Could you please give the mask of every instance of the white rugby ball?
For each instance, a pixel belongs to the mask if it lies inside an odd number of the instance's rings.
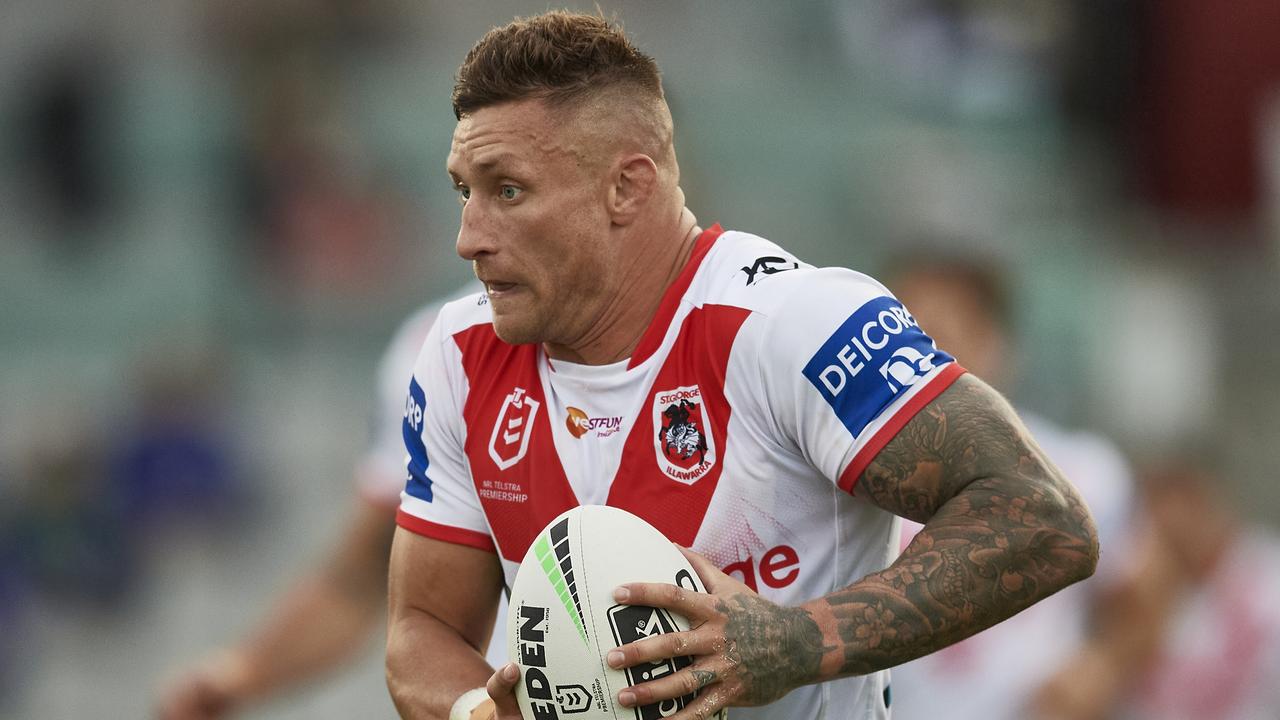
[[[629,708],[616,703],[619,690],[670,674],[690,665],[693,659],[682,657],[615,671],[603,660],[611,649],[647,636],[689,629],[687,619],[662,609],[617,604],[611,595],[617,586],[629,582],[673,583],[697,592],[706,592],[694,569],[672,543],[647,522],[623,510],[606,506],[579,506],[558,516],[538,534],[522,562],[511,590],[507,632],[511,659],[520,665],[522,675],[516,693],[524,720],[654,720],[672,715],[694,699],[694,694],[638,708]],[[713,717],[724,719],[723,710]]]

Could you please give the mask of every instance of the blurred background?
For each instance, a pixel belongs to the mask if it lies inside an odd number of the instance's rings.
[[[96,0],[7,0],[0,9],[0,718],[146,717],[165,675],[255,622],[270,597],[319,554],[352,495],[351,467],[367,443],[374,405],[374,366],[393,330],[413,308],[462,284],[471,270],[452,253],[459,212],[443,166],[454,123],[448,97],[463,54],[490,26],[548,7],[545,3],[408,0]],[[804,2],[601,2],[664,69],[688,203],[701,220],[768,236],[810,262],[879,272],[901,249],[923,245],[988,258],[1008,279],[1018,340],[1010,391],[1021,407],[1110,436],[1139,470],[1183,456],[1212,457],[1217,492],[1263,528],[1280,520],[1280,136],[1280,5],[1271,0],[1070,3],[1057,0],[860,0]],[[374,638],[358,670],[254,711],[257,718],[392,717],[382,679],[381,643]]]

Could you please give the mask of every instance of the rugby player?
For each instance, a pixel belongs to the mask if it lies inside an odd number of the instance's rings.
[[[452,102],[457,120],[447,167],[462,203],[458,253],[472,264],[487,292],[446,305],[424,344],[410,384],[405,437],[410,461],[391,557],[387,673],[395,705],[405,718],[519,718],[512,690],[521,679],[514,663],[494,671],[482,655],[500,595],[536,533],[555,515],[578,504],[608,504],[634,512],[686,548],[711,594],[691,594],[669,585],[631,584],[616,589],[616,601],[662,607],[690,618],[696,629],[631,643],[607,654],[615,669],[684,654],[695,660],[683,670],[617,692],[624,707],[699,694],[671,718],[701,718],[730,705],[736,718],[888,717],[890,667],[962,640],[1092,573],[1098,554],[1096,531],[1084,501],[1040,450],[1007,402],[935,344],[882,284],[850,269],[812,267],[768,239],[700,223],[684,202],[669,113],[656,65],[612,23],[597,16],[551,12],[491,30],[471,49],[461,67]],[[896,561],[899,515],[925,525]],[[615,431],[574,435],[571,408]]]

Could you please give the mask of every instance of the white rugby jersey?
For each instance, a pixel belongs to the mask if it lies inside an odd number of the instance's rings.
[[[613,365],[589,367],[549,360],[539,345],[507,345],[496,336],[485,294],[447,304],[423,347],[410,386],[404,422],[410,474],[398,514],[399,525],[420,535],[497,552],[509,587],[524,553],[540,529],[559,513],[580,503],[598,503],[623,508],[647,520],[674,542],[695,549],[772,601],[791,606],[829,593],[888,565],[897,548],[898,519],[852,494],[853,484],[874,456],[906,422],[964,371],[936,346],[881,284],[849,269],[809,267],[766,239],[715,227],[703,233],[630,359]],[[887,671],[799,688],[772,706],[734,709],[735,718],[886,718]]]

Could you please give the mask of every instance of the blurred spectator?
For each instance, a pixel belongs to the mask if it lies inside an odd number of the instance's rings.
[[[404,323],[386,350],[379,367],[377,412],[373,441],[356,474],[360,491],[339,539],[312,572],[295,580],[278,598],[274,607],[255,631],[184,670],[161,689],[157,715],[162,720],[211,720],[230,717],[337,669],[362,648],[378,624],[386,604],[387,569],[396,509],[406,480],[403,420],[408,383],[416,357],[441,305],[436,302],[420,309]],[[500,640],[490,648],[490,660],[496,663],[505,657],[505,647]],[[475,282],[457,293],[456,297],[482,291]],[[505,627],[505,613],[499,610],[498,627]]]
[[[397,277],[396,243],[406,230],[407,205],[394,185],[383,180],[346,112],[351,100],[346,91],[346,72],[362,55],[383,47],[397,36],[396,12],[393,3],[304,0],[290,3],[222,2],[209,5],[214,34],[230,67],[236,71],[235,84],[244,118],[236,173],[249,236],[256,244],[249,255],[268,264],[263,269],[271,289],[300,294],[302,301],[327,298],[369,300],[392,285],[387,280]]]
[[[1051,104],[1056,87],[1054,73],[1070,24],[1071,9],[1067,4],[1045,0],[1015,3],[959,2],[952,0],[903,0],[891,3],[858,0],[836,4],[834,21],[853,71],[879,77],[887,94],[920,111],[940,112],[989,120],[1004,120],[1042,112]]]
[[[112,181],[107,156],[107,121],[113,72],[105,53],[92,40],[57,49],[36,63],[26,78],[16,139],[22,154],[22,166],[28,190],[34,192],[28,199],[52,228],[60,243],[78,249],[92,233],[85,233],[101,221],[107,208]]]
[[[1057,594],[994,627],[939,652],[892,669],[893,713],[898,720],[964,719],[969,718],[1023,720],[1032,716],[1032,704],[1038,689],[1071,657],[1087,636],[1089,615],[1104,588],[1122,579],[1129,556],[1132,484],[1127,463],[1114,446],[1103,438],[1087,432],[1062,429],[1043,418],[1019,408],[1022,417],[1045,452],[1080,489],[1096,520],[1104,554],[1094,577]],[[1010,386],[1017,351],[1010,330],[1014,305],[996,261],[978,256],[960,256],[939,247],[900,257],[886,274],[887,284],[939,345],[972,372],[1000,389]],[[913,523],[904,523],[904,545],[920,528]]]
[[[25,445],[18,463],[18,477],[11,504],[10,531],[20,573],[38,595],[94,606],[110,607],[121,600],[136,578],[136,557],[123,504],[112,489],[105,466],[101,426],[90,410],[67,398],[50,398],[41,414],[30,416],[33,436]]]
[[[111,490],[134,528],[180,521],[185,528],[201,521],[225,521],[245,507],[247,490],[237,464],[237,453],[223,416],[222,400],[226,393],[225,382],[217,358],[197,351],[185,355],[179,352],[155,355],[139,364],[133,394],[135,405],[129,418],[118,421],[111,442]]]
[[[0,463],[0,714],[3,714],[18,682],[17,675],[20,650],[26,632],[22,615],[24,587],[23,565],[18,553],[16,533],[17,529],[18,509],[14,492],[16,484],[7,467]]]
[[[1155,629],[1158,642],[1118,716],[1130,720],[1265,720],[1276,717],[1280,704],[1280,538],[1274,531],[1245,522],[1233,507],[1227,483],[1206,464],[1182,461],[1145,474],[1143,485],[1148,511],[1173,570],[1164,577],[1163,593],[1168,599],[1163,611],[1141,619]]]

